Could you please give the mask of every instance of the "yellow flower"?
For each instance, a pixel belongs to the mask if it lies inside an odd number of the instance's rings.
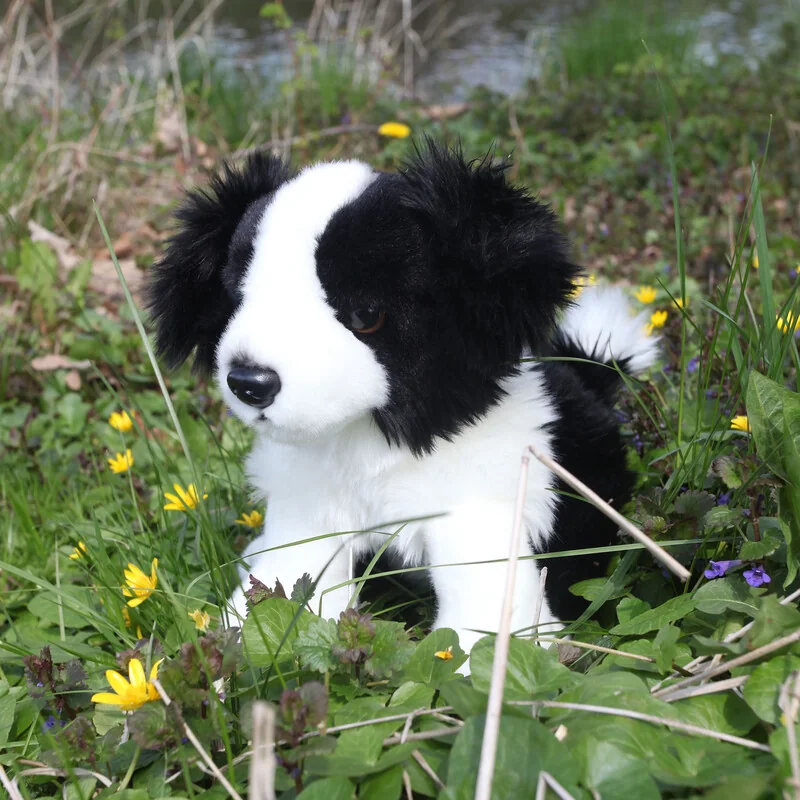
[[[785,317],[779,316],[777,319],[777,326],[782,333],[793,333],[800,329],[800,314],[796,314],[792,311],[788,311]]]
[[[151,567],[151,575],[147,576],[140,568],[130,563],[124,573],[126,585],[122,590],[124,596],[134,598],[128,601],[127,605],[132,608],[139,605],[152,595],[157,586],[158,580],[156,571],[158,559],[154,557]]]
[[[448,661],[454,658],[452,651],[452,645],[445,650],[435,652],[434,655],[435,657],[445,661]]]
[[[124,455],[118,452],[115,457],[108,459],[109,467],[113,473],[118,474],[126,472],[134,465],[134,459],[131,450],[127,449]]]
[[[92,702],[119,706],[122,711],[129,712],[137,709],[148,702],[159,700],[160,697],[152,681],[156,680],[158,669],[163,659],[155,663],[150,672],[149,680],[146,679],[143,666],[139,658],[131,658],[128,665],[128,680],[117,671],[111,670],[106,671],[106,677],[115,693],[105,692],[94,694],[91,699]]]
[[[235,520],[236,524],[244,525],[253,528],[258,528],[264,523],[264,516],[258,510],[254,510],[249,513],[243,513],[241,519]]]
[[[673,301],[676,308],[681,310],[688,306],[689,302],[689,297],[686,298],[685,303],[683,298],[679,297],[675,297]]]
[[[575,289],[568,295],[570,299],[577,299],[581,294],[586,286],[592,286],[596,284],[597,280],[595,274],[591,274],[587,276],[580,275],[574,282]]]
[[[408,137],[411,133],[411,128],[407,125],[403,123],[392,121],[381,124],[377,131],[379,135],[391,138],[403,139]]]
[[[122,614],[126,629],[130,629],[132,624],[131,619],[130,613],[127,607],[123,607]],[[138,624],[137,626],[136,633],[138,639],[144,638],[141,628]]]
[[[133,427],[133,423],[126,410],[119,412],[113,412],[109,418],[109,423],[114,429],[124,433],[130,431]]]
[[[665,324],[669,313],[665,310],[660,310],[652,313],[650,320],[645,329],[646,335],[651,335],[655,329],[662,328]]]
[[[205,632],[208,630],[211,619],[209,613],[198,609],[193,612],[188,613],[189,618],[193,620],[198,631]]]
[[[651,304],[656,299],[657,293],[657,288],[650,286],[640,286],[634,296],[639,301],[644,304]]]
[[[79,541],[77,547],[75,547],[69,557],[72,560],[83,558],[84,555],[88,554],[88,550],[86,545],[83,541]]]
[[[752,262],[752,266],[755,270],[759,268],[759,259],[757,253],[753,254]]]
[[[177,484],[172,485],[177,495],[165,492],[164,497],[171,502],[164,506],[164,510],[168,510],[187,511],[196,507],[200,503],[200,498],[194,484],[189,484],[185,490]],[[204,500],[209,496],[205,493],[202,498]]]
[[[750,432],[752,431],[747,415],[738,415],[731,419],[730,425],[731,429],[746,432]]]

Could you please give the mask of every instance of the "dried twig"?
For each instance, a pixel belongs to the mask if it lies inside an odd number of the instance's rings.
[[[546,586],[546,582],[548,574],[548,566],[543,566],[539,573],[539,591],[534,612],[533,623],[533,629],[534,633],[538,631],[544,599]]]
[[[413,750],[411,754],[412,756],[423,770],[431,779],[439,789],[444,790],[446,787],[439,777],[427,761],[422,755],[419,750]]]
[[[544,465],[590,502],[624,531],[650,551],[652,555],[685,582],[691,577],[690,572],[665,550],[623,516],[585,484],[547,455],[538,451],[534,446],[528,446],[527,450]]]
[[[514,522],[511,536],[509,557],[507,566],[505,592],[500,623],[495,642],[495,649],[485,725],[476,787],[475,800],[490,800],[492,782],[494,773],[507,664],[511,632],[511,620],[514,602],[514,593],[519,555],[519,548],[522,535],[524,506],[527,487],[530,458],[527,449],[522,457],[515,505]]]
[[[276,767],[275,754],[275,711],[273,706],[262,701],[256,701],[253,705],[252,711],[253,727],[253,756],[250,763],[248,789],[248,800],[275,800],[275,771]]]
[[[792,771],[792,778],[786,782],[791,784],[793,790],[794,800],[800,800],[800,757],[798,753],[796,730],[798,711],[800,704],[800,671],[796,671],[784,682],[780,695],[780,706],[784,711],[784,716],[787,733],[787,738],[790,764]]]
[[[509,701],[509,705],[530,706],[535,709],[548,708],[583,711],[613,716],[620,716],[673,728],[689,733],[716,739],[760,751],[771,753],[771,749],[767,746],[751,740],[701,727],[675,720],[626,709],[588,704],[554,701]]]
[[[10,800],[24,800],[23,796],[20,793],[16,785],[16,781],[12,783],[7,774],[2,764],[0,764],[0,783],[5,788],[9,795]]]
[[[186,722],[181,719],[181,723],[186,737],[197,751],[201,758],[211,771],[215,777],[235,800],[242,800],[241,797],[209,755]],[[164,690],[158,679],[154,679],[152,682],[162,700],[167,707],[171,704],[171,700]]]
[[[535,800],[546,800],[547,788],[552,789],[561,800],[574,800],[574,798],[555,778],[543,769],[539,774],[536,791]]]
[[[673,702],[687,698],[726,691],[732,689],[737,689],[744,685],[749,677],[745,675],[695,687],[691,687],[672,693],[662,698],[667,702]]]

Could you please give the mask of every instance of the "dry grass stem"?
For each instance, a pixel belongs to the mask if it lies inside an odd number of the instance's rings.
[[[0,783],[5,788],[8,793],[10,800],[24,800],[23,796],[20,793],[16,785],[16,780],[12,783],[7,774],[2,764],[0,764]]]
[[[407,800],[413,800],[413,792],[410,779],[408,772],[404,769],[402,773],[402,777],[405,795]]]
[[[619,716],[669,727],[689,733],[735,744],[752,749],[770,753],[771,749],[767,746],[751,740],[671,719],[625,709],[597,705],[555,701],[509,701],[509,705],[532,706],[533,709],[548,708],[583,711],[614,716]]]
[[[574,800],[574,797],[551,775],[543,769],[539,774],[536,791],[535,800],[546,800],[547,790],[549,787],[562,800]]]
[[[635,660],[651,663],[657,663],[655,658],[633,653],[626,652],[603,646],[563,638],[544,636],[536,636],[532,637],[537,641],[542,641],[548,643],[563,644],[589,650],[611,655],[615,655]]]
[[[533,621],[533,631],[536,632],[538,631],[544,599],[548,572],[548,566],[543,566],[539,573],[539,590],[535,607]]]
[[[526,450],[522,457],[515,505],[514,522],[511,536],[509,557],[507,566],[505,592],[500,623],[495,641],[495,649],[485,725],[478,771],[475,800],[491,800],[491,789],[494,773],[511,631],[511,618],[513,609],[516,575],[523,524],[523,516],[530,460]]]
[[[248,793],[249,800],[275,800],[275,772],[276,768],[275,751],[275,711],[273,706],[262,701],[256,701],[253,705],[252,713],[253,719],[253,747],[249,770]]]
[[[395,734],[383,740],[383,747],[414,741],[420,741],[454,735],[460,732],[462,726],[454,726],[452,727],[440,728],[409,734],[403,740],[400,734]]]
[[[189,726],[181,719],[181,724],[185,735],[200,756],[203,761],[212,773],[234,800],[242,800],[242,798],[211,758]],[[158,679],[154,679],[152,682],[162,700],[167,707],[171,704],[171,700],[164,690]]]
[[[437,787],[442,790],[446,789],[445,785],[420,752],[419,750],[413,750],[411,755],[423,770],[431,779]]]
[[[771,642],[750,652],[721,663],[711,668],[691,676],[660,690],[653,692],[654,696],[666,699],[665,695],[670,695],[678,690],[703,680],[709,679],[732,669],[760,658],[795,642],[800,641],[800,629],[792,633]]]
[[[800,704],[800,671],[796,671],[784,682],[780,695],[780,706],[783,710],[787,735],[789,757],[792,773],[792,779],[787,781],[792,787],[794,800],[800,800],[800,756],[798,752],[796,730],[798,711]]]
[[[677,692],[671,693],[663,698],[666,702],[674,702],[680,700],[703,695],[717,693],[728,690],[741,688],[747,681],[750,676],[741,676],[694,687],[690,687]]]
[[[618,512],[610,505],[581,481],[547,455],[539,452],[535,447],[529,446],[528,451],[537,459],[613,521],[625,532],[641,544],[658,560],[684,582],[688,581],[691,573],[665,550]]]

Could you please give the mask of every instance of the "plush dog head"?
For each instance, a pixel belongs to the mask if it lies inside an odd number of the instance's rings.
[[[222,391],[235,414],[267,435],[286,441],[305,441],[333,433],[359,418],[371,415],[389,442],[406,445],[418,454],[432,450],[437,437],[449,438],[481,417],[502,395],[501,381],[515,372],[524,348],[538,349],[550,335],[559,309],[566,305],[579,269],[570,263],[566,243],[549,208],[507,183],[504,170],[488,160],[466,163],[460,152],[428,143],[399,173],[382,173],[356,161],[321,163],[293,175],[281,161],[265,155],[251,156],[238,170],[228,165],[207,190],[190,193],[177,213],[179,225],[149,283],[149,306],[156,328],[156,347],[173,367],[194,353],[198,369],[215,372]]]

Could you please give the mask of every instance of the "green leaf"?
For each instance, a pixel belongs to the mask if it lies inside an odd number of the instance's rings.
[[[39,593],[28,603],[28,610],[36,616],[44,626],[59,626],[59,604],[63,613],[64,626],[68,628],[79,629],[90,626],[92,622],[86,615],[72,609],[86,604],[87,593],[70,586],[64,586],[61,590],[67,597],[63,599],[56,595],[45,591]]]
[[[15,697],[10,693],[0,698],[0,748],[4,748],[8,740],[9,735],[13,722],[15,710]]]
[[[294,651],[300,659],[305,668],[321,672],[325,672],[336,667],[340,663],[333,654],[333,647],[338,638],[336,621],[312,617],[307,626],[297,637],[294,647]]]
[[[730,456],[721,456],[712,462],[712,471],[721,479],[728,489],[733,489],[740,488],[744,482],[741,473],[740,461]]]
[[[797,607],[790,604],[782,605],[774,595],[766,595],[760,599],[758,609],[752,626],[745,639],[746,647],[750,650],[758,648],[771,642],[800,628],[800,611]]]
[[[622,599],[616,609],[619,624],[625,623],[651,609],[650,604],[645,601],[635,597],[629,596]]]
[[[610,629],[611,634],[620,636],[639,635],[659,629],[666,624],[683,618],[693,610],[695,605],[693,597],[689,595],[679,595],[658,607],[645,612],[624,623],[621,623]]]
[[[400,765],[396,765],[382,772],[368,777],[359,784],[359,800],[400,800],[402,789],[402,773],[404,768]]]
[[[297,796],[297,800],[352,800],[355,795],[354,785],[351,781],[344,777],[332,777],[314,781]]]
[[[250,609],[242,630],[244,645],[251,664],[256,667],[271,666],[280,647],[280,657],[288,658],[297,644],[300,633],[307,632],[312,624],[319,625],[325,623],[303,609],[296,603],[286,599],[274,597],[262,601]]]
[[[403,624],[399,622],[379,621],[375,623],[375,636],[372,642],[372,652],[364,664],[365,671],[373,677],[378,679],[388,677],[402,670],[414,650],[414,645],[410,640]]]
[[[739,559],[746,561],[755,561],[760,560],[774,553],[780,545],[780,540],[776,536],[766,533],[760,541],[748,541],[743,544],[738,555]]]
[[[722,614],[727,610],[737,611],[751,616],[755,615],[758,609],[758,602],[751,594],[748,586],[741,575],[733,575],[708,581],[694,593],[696,607],[701,612],[715,615]]]
[[[559,663],[556,649],[544,649],[531,641],[511,638],[509,648],[504,694],[505,700],[525,700],[548,695],[557,690],[575,684],[581,678]],[[495,648],[495,637],[487,636],[477,642],[473,647],[470,658],[470,665],[473,685],[478,691],[489,692]]]
[[[575,596],[582,597],[591,603],[602,596],[607,600],[615,599],[624,595],[627,589],[621,587],[607,597],[605,597],[604,590],[607,588],[608,580],[605,576],[598,578],[593,578],[577,582],[569,587],[569,592]]]
[[[393,723],[386,723],[344,731],[339,735],[334,753],[326,757],[313,756],[307,760],[306,764],[309,771],[313,774],[358,777],[374,770],[383,749],[383,740],[386,735],[386,726]]]
[[[536,720],[507,716],[501,718],[491,796],[493,800],[517,800],[524,797],[531,797],[536,786],[540,772],[544,770],[554,777],[567,791],[578,797],[576,782],[579,772],[567,748]],[[485,716],[469,718],[456,738],[449,758],[447,784],[454,798],[474,796],[484,730]]]
[[[625,751],[622,747],[605,739],[588,739],[581,755],[585,762],[584,783],[605,800],[630,800],[633,796],[639,800],[658,800],[662,797],[657,785],[649,773],[648,764],[645,760]]]
[[[409,680],[429,685],[437,688],[444,682],[453,679],[456,674],[456,670],[467,660],[467,656],[459,645],[458,635],[452,630],[445,627],[432,631],[425,639],[418,643],[405,668],[403,677]],[[450,660],[441,659],[434,654],[438,652],[448,652],[448,647],[453,656]]]
[[[800,401],[795,394],[792,402],[786,402],[784,406],[783,461],[789,483],[781,489],[781,511],[791,510],[791,517],[787,520],[792,537],[787,538],[787,575],[784,581],[784,588],[794,581],[800,565]]]
[[[702,523],[703,529],[707,531],[717,530],[732,527],[743,519],[742,510],[725,505],[719,505],[709,510],[704,517]]]
[[[688,490],[679,496],[675,502],[674,507],[674,512],[685,516],[700,520],[716,505],[716,498],[706,491]]]
[[[777,474],[785,476],[783,465],[783,444],[784,430],[783,405],[786,398],[792,394],[789,390],[754,370],[749,376],[746,399],[747,414],[759,456]]]
[[[785,654],[774,658],[756,667],[750,675],[742,690],[743,697],[753,711],[763,720],[773,725],[779,725],[782,712],[779,706],[779,698],[782,685],[795,670],[800,669],[800,657],[790,654]]]
[[[405,709],[411,710],[430,706],[432,702],[435,689],[428,685],[411,681],[407,681],[400,685],[393,694],[389,702],[388,708],[398,711]]]
[[[653,646],[656,660],[656,664],[660,672],[664,673],[668,672],[671,668],[677,655],[677,641],[681,634],[679,629],[671,625],[665,625],[659,631],[655,638]]]
[[[732,693],[718,693],[689,698],[672,704],[676,710],[681,721],[716,731],[742,736],[746,735],[753,727],[757,723],[757,719],[744,700]]]

